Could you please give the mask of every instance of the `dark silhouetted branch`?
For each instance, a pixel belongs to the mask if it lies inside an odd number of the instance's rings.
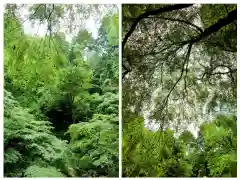
[[[125,36],[122,43],[122,48],[124,51],[124,47],[128,39],[134,31],[139,22],[143,19],[151,15],[156,15],[161,13],[168,12],[181,9],[189,7],[193,5],[194,4],[179,4],[175,5],[171,5],[158,9],[151,11],[146,12],[137,17],[135,21],[132,25],[130,29]]]

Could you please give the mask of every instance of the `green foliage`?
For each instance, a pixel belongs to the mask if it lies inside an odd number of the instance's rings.
[[[128,121],[124,123],[123,140],[123,175],[129,177],[137,177],[141,176],[150,177],[194,177],[198,176],[203,177],[203,176],[214,177],[236,177],[237,167],[236,152],[237,134],[235,133],[236,129],[236,117],[220,116],[205,125],[205,123],[201,125],[200,136],[196,139],[189,131],[182,132],[179,137],[174,136],[174,132],[170,130],[152,132],[143,126],[143,118],[139,117],[133,115]],[[203,138],[203,142],[199,141],[198,138]]]
[[[56,138],[51,132],[52,127],[48,121],[40,120],[36,119],[33,115],[29,113],[27,109],[22,108],[19,104],[13,97],[10,92],[6,91],[4,93],[5,96],[4,101],[5,112],[4,115],[4,152],[5,173],[11,176],[18,175],[10,173],[13,167],[16,169],[16,173],[20,169],[22,169],[29,165],[32,162],[45,164],[46,163],[50,163],[54,161],[58,158],[58,154],[62,152],[64,146],[64,142]]]
[[[201,128],[202,132],[203,130],[203,135],[205,147],[207,152],[207,156],[208,162],[209,162],[208,167],[210,170],[210,175],[214,177],[219,176],[227,177],[231,176],[235,177],[236,175],[237,169],[237,159],[236,161],[237,153],[237,144],[236,121],[236,117],[229,117],[219,116],[219,117],[212,122],[213,123],[204,124]]]
[[[4,173],[6,177],[97,177],[101,176],[112,177],[118,177],[118,136],[119,132],[118,125],[118,53],[105,46],[105,42],[94,39],[89,31],[80,28],[70,42],[65,41],[68,34],[62,32],[60,20],[69,21],[70,32],[76,19],[84,10],[86,14],[79,24],[84,24],[92,12],[101,17],[100,10],[105,6],[91,5],[81,6],[69,5],[38,4],[34,5],[7,5],[4,17],[5,28],[4,35],[4,78],[5,82],[4,101]],[[34,36],[26,33],[21,19],[17,16],[23,9],[29,11],[29,20],[34,24],[38,23],[42,26],[47,26],[47,32],[45,36]],[[101,27],[112,36],[115,32],[119,20],[109,14],[109,22],[101,21]],[[95,53],[97,68],[86,59],[84,51],[88,51],[90,45],[94,46],[99,50]],[[104,94],[90,94],[87,89],[96,86],[95,81],[100,84]],[[108,64],[109,74],[104,65]],[[98,37],[102,36],[101,30]],[[115,30],[109,30],[110,26]],[[101,72],[97,71],[100,66]],[[66,15],[70,16],[70,21]]]
[[[110,45],[114,45],[118,44],[118,38],[117,38],[119,35],[119,22],[118,18],[119,20],[118,14],[115,15],[106,17],[103,20],[103,24],[105,28],[107,33],[107,37],[109,44]]]
[[[113,46],[118,44],[119,39],[118,38],[118,15],[116,14],[112,16],[106,16],[102,21],[102,23],[99,30],[99,35],[97,39],[92,43],[89,44],[88,48],[90,49],[89,56],[87,56],[87,61],[93,68],[94,69],[92,83],[101,87],[107,91],[108,91],[110,87],[114,92],[114,87],[115,89],[115,94],[118,89],[118,78],[119,80],[118,73],[118,63],[119,65],[118,57],[118,53],[117,49],[114,49]],[[101,53],[98,52],[100,51]]]
[[[118,157],[118,129],[116,125],[118,124],[118,118],[115,116],[107,115],[95,114],[90,121],[72,125],[69,128],[68,133],[70,133],[71,140],[69,145],[73,156],[68,159],[75,170],[80,174],[86,174],[90,166],[91,169],[96,171],[96,176],[102,175],[111,177],[118,175],[118,164],[116,164]],[[75,157],[81,158],[79,159]]]
[[[28,167],[25,172],[25,177],[48,177],[46,178],[51,177],[66,177],[55,168],[53,167],[40,167],[36,165],[31,165],[33,166]]]
[[[68,158],[66,162],[73,170],[76,176],[82,175],[87,176],[105,176],[109,177],[118,176],[118,164],[116,163],[118,160],[118,131],[119,133],[118,124],[118,94],[107,93],[102,96],[96,95],[91,96],[86,100],[89,104],[88,108],[89,106],[93,111],[90,113],[94,116],[87,122],[83,122],[76,124],[71,125],[67,133],[71,134],[70,135],[69,154],[71,154],[66,157]],[[91,168],[91,172],[87,171]]]
[[[171,4],[126,4],[122,6],[123,36],[122,48],[123,52],[122,70],[123,82],[122,88],[123,99],[122,103],[123,111],[123,175],[129,177],[236,177],[237,168],[236,147],[236,117],[231,117],[237,113],[236,105],[237,73],[236,53],[237,49],[237,4],[195,4],[189,5]]]

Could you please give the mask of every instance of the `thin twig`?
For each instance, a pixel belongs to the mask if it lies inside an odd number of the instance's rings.
[[[166,97],[164,98],[162,106],[161,111],[163,111],[167,103],[172,92],[175,88],[176,86],[180,81],[181,80],[185,70],[185,64],[189,61],[192,45],[193,44],[189,44],[188,48],[188,52],[187,53],[184,61],[182,66],[182,70],[180,75],[179,77],[173,86],[170,90]]]

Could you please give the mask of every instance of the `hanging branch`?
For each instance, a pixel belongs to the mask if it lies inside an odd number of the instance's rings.
[[[182,67],[181,73],[179,77],[173,86],[170,90],[165,98],[164,97],[163,103],[161,108],[161,112],[163,111],[165,107],[168,102],[170,96],[172,92],[175,88],[178,83],[179,83],[183,76],[185,70],[187,73],[187,68],[185,68],[185,65],[189,63],[188,62],[189,60],[192,47],[193,44],[189,44],[187,53],[184,61]]]
[[[130,29],[125,36],[122,43],[122,48],[124,51],[124,47],[128,39],[134,31],[136,27],[141,20],[150,16],[151,15],[155,15],[160,14],[166,12],[168,12],[181,9],[189,7],[193,5],[194,4],[179,4],[175,5],[171,5],[158,9],[151,11],[146,12],[137,17],[135,21],[132,25]]]
[[[51,38],[52,28],[52,21],[51,17],[55,7],[53,3],[52,8],[52,9],[50,13],[49,14],[49,15],[47,19],[48,25],[48,29],[46,30],[49,30],[50,36]]]
[[[225,26],[230,24],[234,22],[236,19],[237,21],[237,9],[236,9],[232,11],[225,17],[220,19],[214,24],[205,29],[204,32],[197,36],[187,41],[185,41],[178,44],[180,44],[184,45],[189,43],[193,43],[192,44],[204,39],[205,38],[212,34],[216,32]]]
[[[175,45],[179,45],[183,46],[187,44],[193,44],[199,42],[199,41],[204,39],[210,35],[216,32],[227,25],[228,25],[235,22],[237,19],[237,9],[234,10],[228,13],[226,17],[220,19],[214,24],[205,29],[202,33],[197,36],[192,38],[189,40],[181,42],[176,42]],[[162,8],[152,12],[148,12],[143,14],[138,17],[126,35],[122,43],[122,50],[124,50],[124,45],[126,44],[127,40],[133,32],[140,21],[141,20],[150,16],[151,15],[155,15],[157,14],[153,14],[157,12],[158,14],[162,12],[167,12],[165,11],[167,10],[163,11],[164,8]],[[129,70],[125,68],[124,64],[123,63],[123,68],[125,69],[123,78],[128,72],[130,72]],[[168,6],[168,11],[170,11],[169,8],[173,6],[170,6],[170,7]],[[178,7],[178,9],[184,8],[185,7]],[[174,8],[172,10],[176,10],[177,9],[175,6],[175,9]],[[190,6],[189,4],[188,7]]]

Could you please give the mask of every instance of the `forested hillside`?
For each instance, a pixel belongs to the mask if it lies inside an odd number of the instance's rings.
[[[122,44],[123,54],[123,124],[123,176],[130,177],[237,177],[237,120],[236,116],[237,72],[237,23],[237,5],[225,4],[201,5],[197,4],[157,5],[138,5],[123,5],[123,40]]]
[[[4,78],[5,82],[4,99],[4,177],[11,177],[118,177],[118,168],[119,162],[118,155],[119,135],[118,111],[118,34],[118,11],[115,5],[81,5],[37,4],[35,5],[6,5],[4,16]],[[84,24],[90,17],[100,26],[92,27],[99,30],[95,38]],[[35,34],[26,33],[25,23],[33,24],[35,30],[39,28]],[[38,35],[38,31],[45,31],[45,35]],[[23,12],[28,15],[22,20]]]

